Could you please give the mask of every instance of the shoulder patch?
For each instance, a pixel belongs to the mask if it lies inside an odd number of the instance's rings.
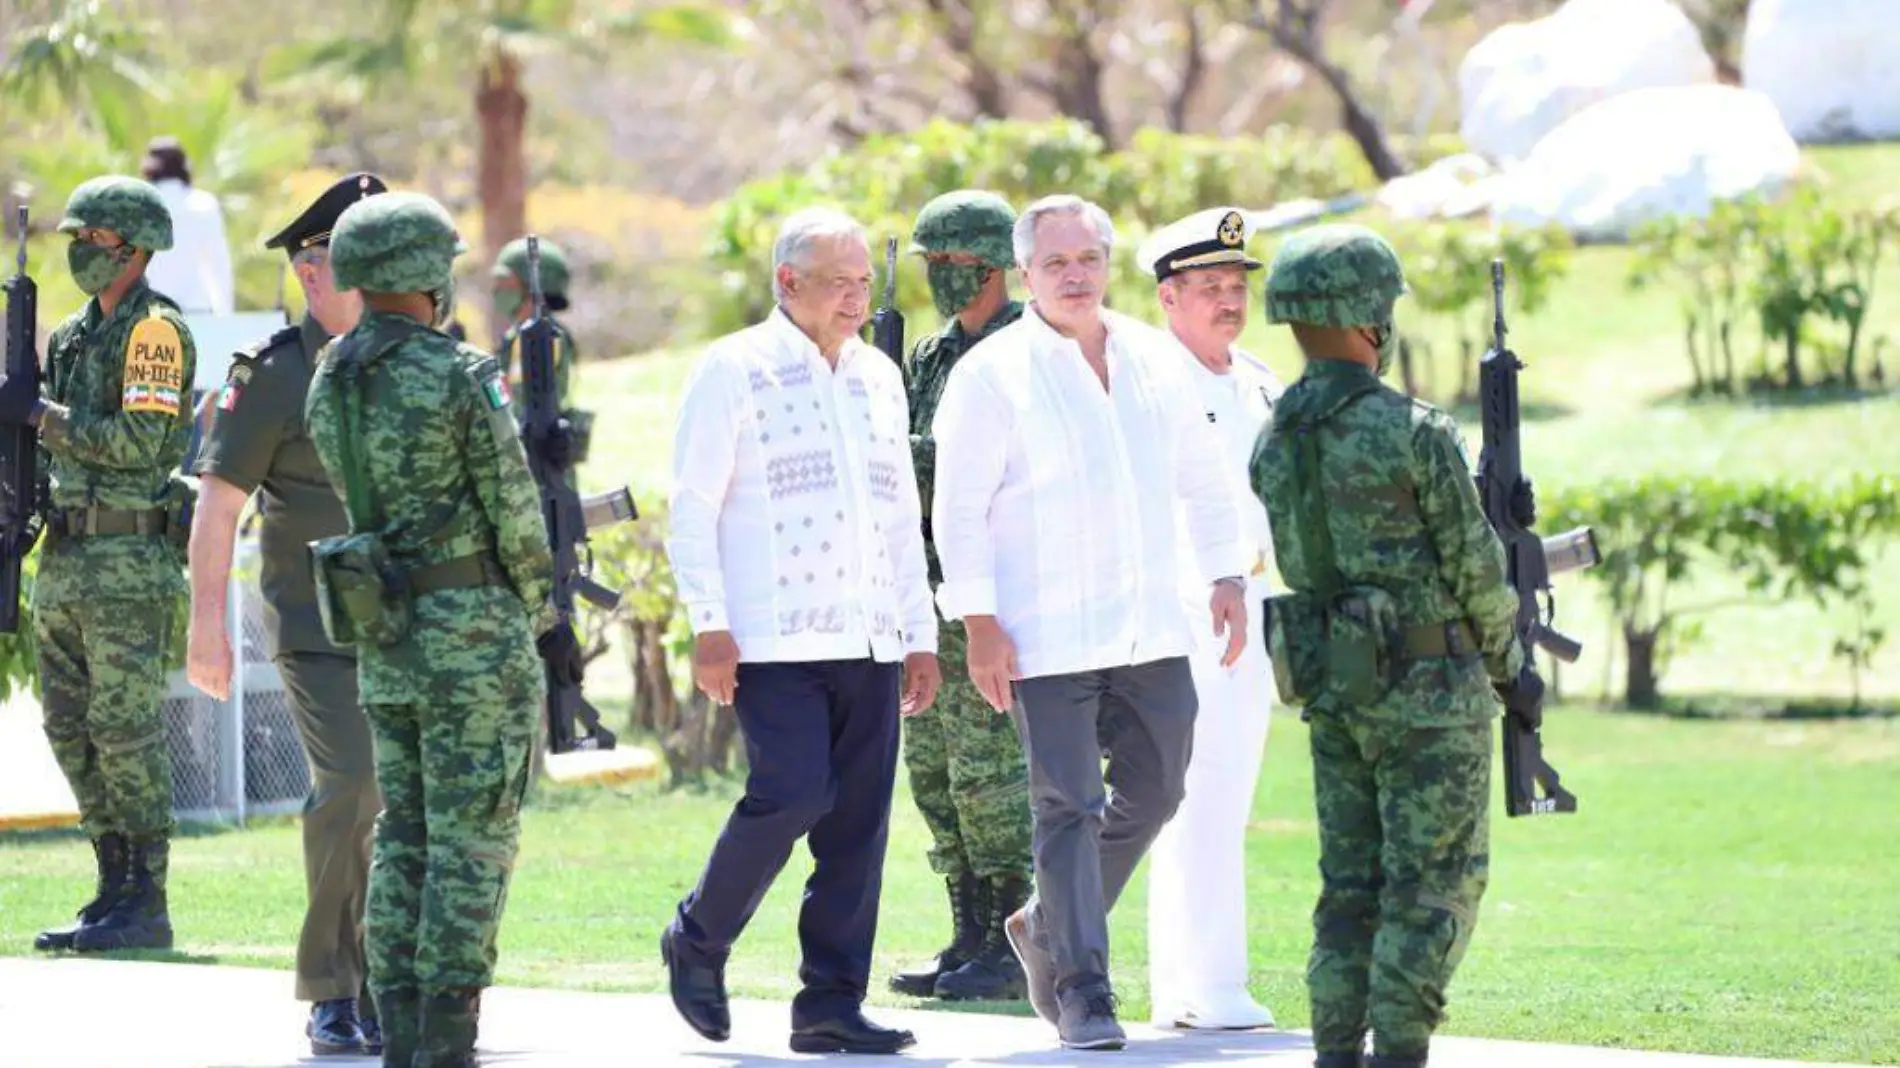
[[[124,355],[121,409],[127,412],[155,412],[175,416],[181,408],[184,355],[182,341],[177,326],[154,304],[149,314],[135,325],[128,339]]]
[[[490,411],[504,409],[510,405],[512,397],[506,377],[502,375],[499,362],[492,356],[484,355],[468,365],[468,372],[477,385]]]

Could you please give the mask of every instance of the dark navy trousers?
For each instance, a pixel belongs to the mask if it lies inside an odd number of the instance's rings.
[[[792,1026],[801,1027],[854,1012],[866,996],[872,961],[898,747],[899,665],[866,659],[739,664],[734,707],[751,765],[744,796],[734,807],[696,887],[679,906],[677,948],[687,964],[721,967],[801,837],[805,837],[815,868],[806,884],[799,919],[802,989],[792,1003]]]

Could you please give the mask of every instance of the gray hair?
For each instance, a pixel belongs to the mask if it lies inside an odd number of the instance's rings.
[[[772,286],[774,300],[782,302],[785,296],[778,277],[778,268],[783,265],[802,271],[809,265],[813,244],[822,239],[852,238],[867,242],[864,228],[853,217],[833,208],[815,207],[801,210],[784,219],[773,247]]]
[[[1035,201],[1023,210],[1014,225],[1012,233],[1013,251],[1019,266],[1028,268],[1035,252],[1034,237],[1036,226],[1042,218],[1055,215],[1079,215],[1090,221],[1101,238],[1104,251],[1112,250],[1116,235],[1112,221],[1104,209],[1093,202],[1071,194],[1054,194]]]

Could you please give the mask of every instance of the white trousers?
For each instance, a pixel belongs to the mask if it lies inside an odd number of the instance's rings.
[[[1156,1012],[1167,1014],[1223,991],[1243,991],[1248,977],[1244,840],[1268,733],[1274,685],[1261,631],[1260,594],[1248,592],[1248,640],[1241,658],[1229,669],[1219,663],[1226,641],[1212,638],[1206,607],[1192,617],[1199,639],[1189,658],[1199,703],[1184,800],[1149,852],[1149,948],[1151,993]]]

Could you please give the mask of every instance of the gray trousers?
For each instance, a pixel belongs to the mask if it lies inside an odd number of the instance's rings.
[[[1136,665],[1019,680],[1014,686],[1012,714],[1027,758],[1034,828],[1033,845],[1036,891],[1030,926],[1037,941],[1047,943],[1055,964],[1057,992],[1108,980],[1108,915],[1152,842],[1183,800],[1198,702],[1187,657],[1174,657]]]

